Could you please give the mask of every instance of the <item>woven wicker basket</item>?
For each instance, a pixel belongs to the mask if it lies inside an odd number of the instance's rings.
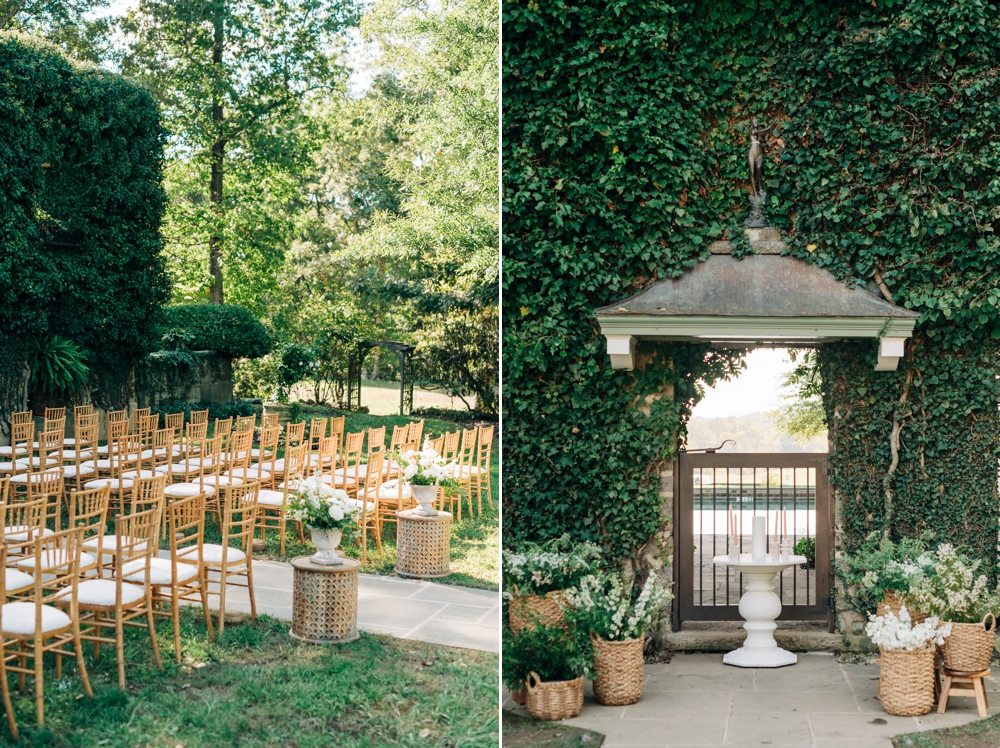
[[[944,666],[951,671],[978,672],[988,667],[994,648],[996,629],[996,620],[993,613],[987,613],[980,623],[952,623],[951,633],[946,639],[941,649]]]
[[[917,716],[929,713],[934,705],[935,654],[936,648],[931,646],[924,649],[912,651],[880,649],[880,674],[878,695],[885,713],[900,716]]]
[[[894,591],[890,590],[885,592],[882,602],[878,603],[877,608],[877,615],[882,616],[891,611],[898,617],[905,600]],[[927,617],[924,613],[914,610],[908,604],[907,609],[911,619],[911,624],[916,625],[925,621]]]
[[[639,638],[622,641],[606,641],[594,635],[593,644],[595,677],[593,683],[594,694],[599,703],[614,706],[633,704],[639,700],[643,692],[643,667],[644,663],[643,650],[644,638]]]
[[[537,674],[532,671],[526,681],[526,705],[529,712],[535,719],[554,721],[570,718],[578,714],[583,705],[584,685],[583,677],[567,681],[542,682]]]
[[[511,598],[509,605],[509,621],[511,630],[515,633],[530,625],[542,624],[549,625],[563,625],[564,615],[561,603],[563,591],[553,591],[544,596],[534,595],[515,596]]]

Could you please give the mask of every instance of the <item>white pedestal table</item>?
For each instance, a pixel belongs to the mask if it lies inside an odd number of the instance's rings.
[[[773,635],[776,625],[775,621],[782,609],[781,601],[774,589],[774,578],[786,568],[808,562],[804,556],[780,556],[776,553],[767,555],[762,559],[754,560],[750,554],[741,554],[738,561],[727,555],[714,556],[713,564],[736,569],[747,578],[747,588],[739,603],[739,612],[745,620],[744,628],[748,634],[743,646],[723,656],[723,663],[739,667],[780,667],[795,664],[798,656],[778,647]]]

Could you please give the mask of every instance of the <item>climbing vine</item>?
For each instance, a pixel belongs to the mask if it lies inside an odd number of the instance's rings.
[[[897,537],[929,528],[985,554],[996,541],[998,429],[996,380],[1000,372],[1000,137],[1000,70],[993,64],[1000,41],[1000,13],[994,3],[909,0],[807,4],[786,0],[711,3],[646,0],[504,3],[504,476],[506,539],[553,537],[565,532],[600,540],[619,557],[631,554],[655,525],[656,493],[643,479],[648,464],[672,451],[671,427],[683,435],[687,407],[664,403],[646,413],[632,405],[638,393],[725,374],[739,358],[729,354],[723,367],[698,347],[663,344],[637,374],[611,370],[592,309],[622,300],[657,278],[673,277],[707,257],[707,245],[744,221],[747,213],[746,146],[751,115],[772,126],[765,137],[767,214],[796,255],[923,315],[898,372],[876,372],[873,342],[828,344],[818,352],[831,435],[834,488],[842,499],[845,542],[856,545],[875,527]]]

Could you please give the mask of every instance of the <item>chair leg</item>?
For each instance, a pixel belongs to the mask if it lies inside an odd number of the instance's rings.
[[[218,617],[218,630],[220,638],[224,631],[225,619],[226,580],[225,569],[220,569],[220,588],[219,595],[220,599]]]
[[[986,696],[983,678],[979,677],[972,679],[976,698],[978,713],[981,718],[987,717],[987,709]]]
[[[280,546],[280,553],[283,557],[285,554],[286,532],[286,518],[284,512],[279,510],[279,518],[278,516],[279,524]]]
[[[178,592],[176,586],[171,585],[171,612],[175,653],[175,660],[179,665],[181,662],[180,624],[179,615],[179,605]]]
[[[941,714],[945,713],[950,694],[950,691],[952,683],[952,677],[946,674],[944,677],[944,681],[941,690],[941,694],[938,706],[937,713]]]
[[[120,611],[116,611],[114,624],[115,626],[116,652],[119,683],[121,690],[125,690],[126,686],[124,662],[123,627],[122,615]]]
[[[80,633],[79,624],[78,620],[74,622],[74,648],[78,668],[85,693],[89,697],[93,698],[93,691],[89,680],[89,676],[87,671],[83,653],[83,644]]]
[[[34,642],[35,648],[34,654],[35,684],[36,718],[37,723],[40,727],[44,725],[44,657],[42,649],[43,645],[43,640],[37,637]]]
[[[199,581],[199,588],[202,601],[203,613],[205,617],[210,641],[215,641],[215,633],[211,618],[211,614],[208,602],[208,596],[207,581],[203,571]]]
[[[19,741],[19,735],[14,712],[10,695],[9,685],[5,668],[0,668],[0,689],[2,689],[2,694],[8,725],[11,735],[15,741]],[[0,655],[5,657],[6,653],[6,645]]]
[[[257,613],[255,603],[254,589],[252,573],[252,563],[247,563],[247,572],[248,588],[251,610],[251,616],[253,621],[257,621]]]

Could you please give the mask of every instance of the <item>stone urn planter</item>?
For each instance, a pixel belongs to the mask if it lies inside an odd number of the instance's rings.
[[[529,712],[535,719],[553,721],[571,718],[580,712],[583,703],[584,687],[584,678],[580,677],[573,680],[543,682],[536,673],[532,672],[526,680],[526,705]]]
[[[621,641],[607,641],[595,635],[592,639],[593,644],[595,677],[593,681],[594,694],[599,703],[607,705],[621,706],[636,703],[643,693],[643,673],[644,659],[643,652],[644,638],[638,638]]]
[[[439,486],[435,485],[419,485],[409,484],[414,498],[418,506],[414,511],[421,516],[435,516],[439,513],[434,509],[433,504],[437,497]]]
[[[993,613],[987,613],[980,623],[951,623],[951,633],[940,648],[944,665],[949,671],[978,672],[987,669],[993,652],[996,632],[996,619]]]
[[[343,561],[336,551],[342,536],[341,528],[322,529],[309,526],[311,537],[317,549],[317,553],[309,558],[314,563],[326,566],[341,565]]]

